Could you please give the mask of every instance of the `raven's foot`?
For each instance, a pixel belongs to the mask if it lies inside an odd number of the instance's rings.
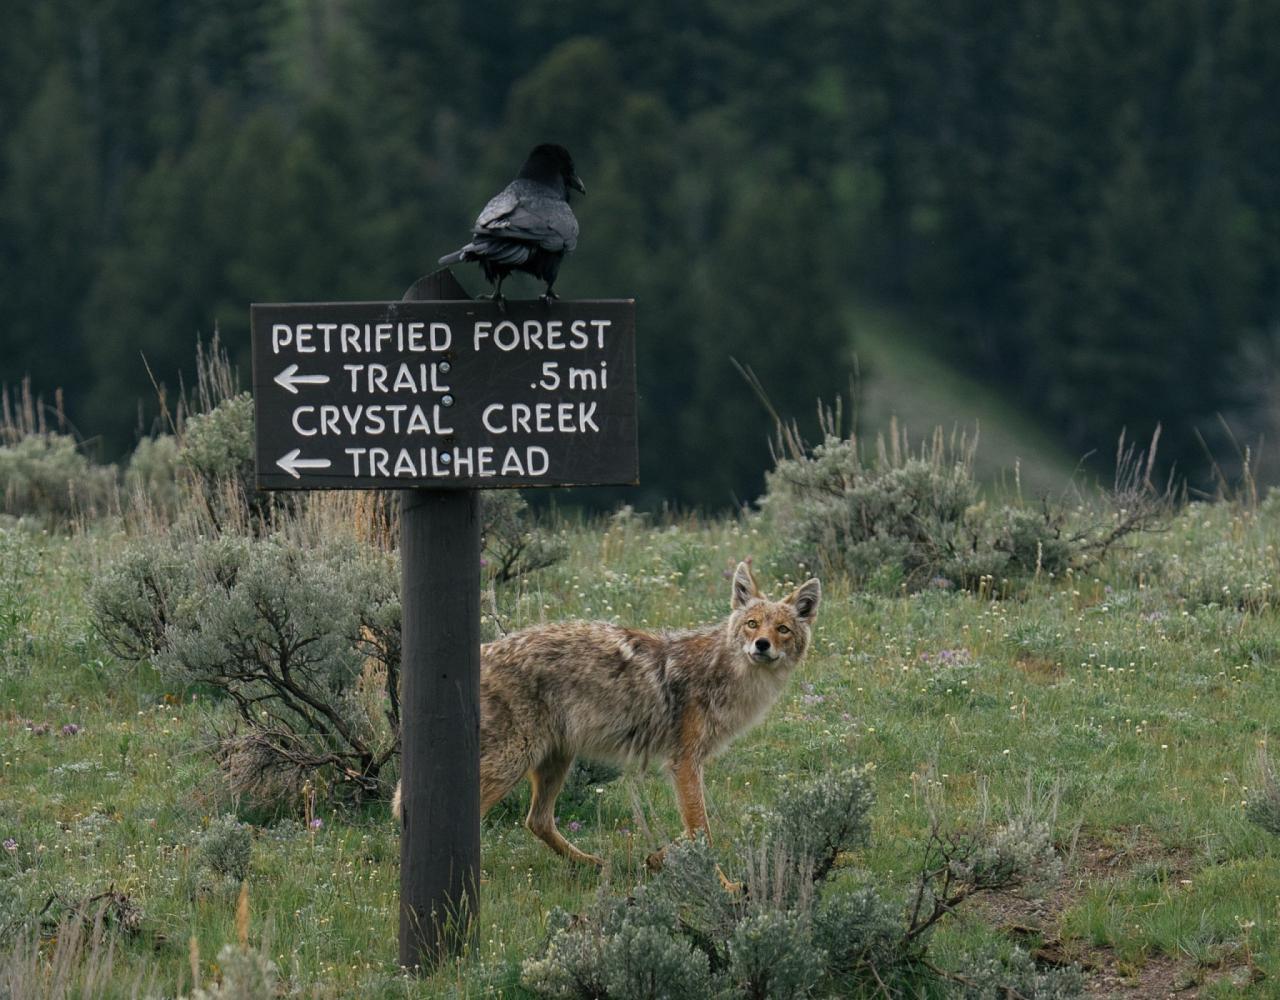
[[[548,306],[559,300],[559,296],[549,288],[545,292],[541,297],[541,301]]]
[[[493,294],[487,297],[497,306],[499,312],[505,315],[506,311],[506,298],[502,295],[500,291],[495,291]]]

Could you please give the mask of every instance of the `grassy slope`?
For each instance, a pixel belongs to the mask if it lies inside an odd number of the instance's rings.
[[[904,597],[866,595],[828,580],[812,657],[768,719],[709,769],[707,795],[726,870],[735,870],[730,845],[748,808],[772,800],[782,781],[851,762],[874,762],[877,788],[873,847],[857,862],[891,883],[906,883],[935,807],[963,820],[1034,793],[1057,799],[1056,837],[1076,859],[1044,922],[1046,938],[1061,932],[1064,949],[1139,981],[1165,967],[1187,980],[1245,976],[1252,962],[1274,982],[1279,974],[1280,843],[1243,820],[1251,762],[1280,704],[1280,623],[1274,610],[1237,610],[1237,596],[1262,592],[1275,574],[1280,510],[1256,516],[1223,506],[1192,508],[1172,529],[1087,579],[1043,580],[998,603],[944,591]],[[196,936],[206,982],[220,946],[235,937],[236,888],[199,875],[192,846],[210,817],[232,807],[200,745],[211,705],[167,688],[151,671],[113,661],[87,623],[82,597],[95,563],[120,542],[103,531],[72,540],[0,530],[0,836],[18,843],[0,854],[0,923],[39,908],[54,891],[69,899],[115,886],[143,906],[142,932],[118,950],[112,984],[121,996],[145,975],[167,994],[191,988],[188,937]],[[521,801],[498,807],[485,823],[483,912],[474,956],[420,984],[394,973],[398,838],[382,806],[356,817],[322,813],[322,830],[279,822],[256,830],[251,877],[251,941],[263,944],[301,995],[393,997],[513,993],[520,959],[536,948],[550,907],[580,908],[601,883],[597,874],[569,868],[518,825]],[[681,626],[718,618],[726,607],[732,563],[753,553],[771,590],[781,585],[768,563],[767,539],[748,523],[714,521],[651,529],[635,523],[567,530],[571,560],[498,594],[500,613],[510,626],[569,617],[607,617],[638,624]],[[584,847],[610,859],[615,887],[631,884],[651,846],[632,812],[628,778],[561,802],[560,821]],[[634,781],[656,839],[679,831],[672,794],[652,775]],[[993,934],[1002,917],[951,922],[938,940],[940,956]],[[1242,995],[1224,981],[1203,995]],[[960,667],[935,668],[943,649]],[[50,722],[53,732],[36,736],[30,723]]]
[[[955,429],[980,438],[974,472],[985,482],[1005,482],[1011,486],[1016,464],[1024,498],[1062,495],[1079,461],[1039,425],[1035,416],[1013,406],[988,386],[957,371],[935,356],[901,313],[861,306],[850,311],[850,323],[861,370],[859,432],[869,438],[888,428],[891,417],[907,430],[911,440],[916,442],[940,427],[948,433]]]

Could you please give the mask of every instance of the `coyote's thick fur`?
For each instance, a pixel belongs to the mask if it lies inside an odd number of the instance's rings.
[[[567,622],[530,627],[482,646],[480,757],[482,815],[528,775],[533,795],[525,826],[558,853],[580,863],[602,865],[602,859],[578,850],[556,828],[554,804],[576,756],[624,763],[663,760],[671,771],[686,834],[709,834],[702,775],[705,762],[760,719],[778,698],[791,672],[805,655],[821,595],[819,580],[810,579],[781,601],[771,601],[760,594],[747,562],[737,565],[728,621],[685,632],[646,632],[601,622]],[[400,788],[392,807],[400,816]]]

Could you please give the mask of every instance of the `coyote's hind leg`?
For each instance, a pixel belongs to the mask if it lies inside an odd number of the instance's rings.
[[[581,864],[602,867],[604,863],[603,859],[582,851],[563,837],[556,827],[554,808],[557,797],[563,786],[572,763],[572,758],[559,753],[553,753],[528,772],[532,790],[530,809],[525,823],[526,827],[559,854]]]

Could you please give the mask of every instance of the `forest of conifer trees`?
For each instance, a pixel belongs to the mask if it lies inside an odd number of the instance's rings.
[[[173,389],[215,327],[247,375],[249,302],[394,298],[462,239],[483,200],[509,178],[534,142],[553,139],[571,148],[591,196],[575,204],[583,235],[556,288],[566,297],[634,297],[639,301],[642,474],[650,498],[717,507],[759,492],[770,419],[728,359],[751,366],[780,413],[809,419],[816,401],[847,389],[854,344],[842,309],[856,297],[910,312],[946,360],[1001,387],[1053,426],[1076,453],[1112,447],[1122,427],[1139,437],[1164,422],[1163,457],[1194,471],[1224,412],[1245,435],[1259,428],[1280,308],[1280,0],[1026,0],[994,5],[928,0],[621,3],[615,0],[467,4],[416,0],[23,0],[0,7],[0,383],[30,375],[37,392],[64,388],[72,421],[111,458],[155,427],[156,398],[147,369]],[[478,293],[477,273],[460,275]]]

